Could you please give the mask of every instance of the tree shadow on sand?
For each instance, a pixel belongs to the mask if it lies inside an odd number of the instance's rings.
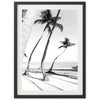
[[[32,76],[28,74],[29,75],[25,75],[28,77],[39,80],[43,80],[41,78],[37,78]],[[22,75],[24,76],[23,73]]]

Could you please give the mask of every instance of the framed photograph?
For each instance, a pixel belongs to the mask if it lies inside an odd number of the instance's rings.
[[[85,28],[85,18],[86,14],[85,11],[86,7],[85,6],[85,2],[14,2],[14,98],[85,98],[86,94],[85,87],[86,89],[85,80],[86,82],[85,75],[86,77],[85,62],[85,33],[86,35]]]

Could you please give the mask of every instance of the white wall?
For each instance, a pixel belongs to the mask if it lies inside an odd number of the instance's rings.
[[[14,49],[13,45],[14,39],[13,40],[14,31],[13,33],[14,28],[13,13],[13,4],[14,0],[1,0],[0,3],[0,47],[1,45],[0,52],[0,88],[0,99],[3,100],[14,100],[13,96],[14,92],[13,90],[14,90],[13,86],[14,86],[13,82],[14,80],[13,78],[14,74],[13,70],[14,68],[13,61],[14,63],[13,47]],[[86,100],[99,100],[100,98],[100,2],[99,2],[100,0],[86,0],[87,2],[87,38],[87,69],[86,67],[87,73],[87,87],[86,92],[87,90],[87,96]],[[70,98],[69,100],[71,100]]]

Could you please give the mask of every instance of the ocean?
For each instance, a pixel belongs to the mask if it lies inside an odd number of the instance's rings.
[[[53,67],[53,70],[52,71],[57,74],[60,75],[71,78],[77,79],[78,77],[78,70],[75,70],[72,68],[77,66],[78,69],[78,62],[56,62]],[[40,63],[38,62],[32,63],[31,61],[30,66],[30,72],[41,72],[41,70],[36,69],[39,68],[40,68]],[[43,67],[46,73],[48,70],[49,70],[52,64],[51,62],[47,62],[43,64],[45,65]],[[23,72],[26,68],[27,67],[27,63],[25,62],[23,62],[23,65],[22,70]]]

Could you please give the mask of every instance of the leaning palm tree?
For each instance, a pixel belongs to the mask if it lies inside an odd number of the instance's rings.
[[[50,41],[53,31],[55,27],[59,27],[61,30],[62,31],[63,30],[63,26],[62,25],[57,23],[57,20],[59,17],[60,10],[58,10],[56,17],[55,17],[50,20],[51,21],[47,23],[47,27],[49,25],[53,25],[53,26],[49,34],[47,42],[45,48],[42,58],[41,63],[41,68],[43,75],[43,80],[45,80],[46,76],[46,74],[43,67],[44,67],[44,62],[46,55],[47,51]],[[49,23],[49,24],[48,25],[48,23]]]
[[[48,22],[52,16],[51,13],[51,11],[49,10],[44,10],[46,11],[42,11],[40,17],[42,18],[40,19],[35,20],[34,24],[38,23],[43,24],[48,23]],[[50,31],[51,30],[49,24],[48,26],[46,25],[44,29],[42,34],[37,42],[34,47],[29,57],[27,67],[24,73],[24,75],[27,75],[29,73],[29,69],[30,63],[33,53],[41,40],[44,34],[44,32],[47,28],[49,33]]]
[[[52,23],[54,22],[55,18],[54,16],[53,18],[50,10],[44,10],[43,12],[42,10],[40,17],[42,18],[40,19],[35,20],[34,24],[38,23],[41,24],[46,24],[45,29],[44,27],[43,33],[40,37],[33,49],[28,60],[27,68],[26,69],[24,73],[24,75],[27,75],[29,73],[29,69],[30,63],[33,53],[38,45],[44,34],[44,32],[47,28],[48,29],[48,33],[52,32],[51,31],[51,29],[50,25],[54,25]],[[56,27],[57,25],[59,28],[62,27],[61,25],[57,23]],[[59,17],[56,19],[58,20],[61,18]]]
[[[63,47],[64,48],[65,48],[63,52],[56,57],[53,61],[51,66],[48,72],[46,73],[52,73],[53,65],[54,67],[55,62],[58,58],[59,57],[66,51],[67,47],[69,47],[75,45],[75,44],[70,42],[68,38],[66,37],[64,41],[60,41],[62,44],[62,46],[58,47],[59,49]]]

